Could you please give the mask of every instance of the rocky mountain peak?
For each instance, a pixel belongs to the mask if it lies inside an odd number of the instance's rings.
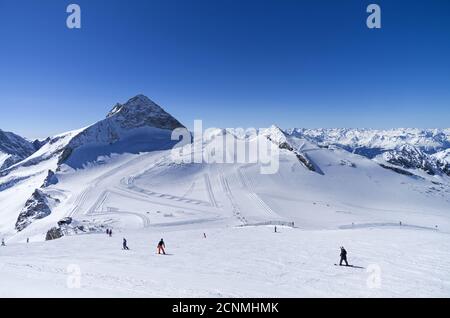
[[[136,128],[144,126],[150,126],[156,128],[173,130],[174,128],[184,127],[181,123],[169,114],[161,107],[144,95],[140,94],[130,99],[124,104],[117,103],[107,115],[107,119],[111,119],[117,122],[123,128],[127,129],[132,128]]]

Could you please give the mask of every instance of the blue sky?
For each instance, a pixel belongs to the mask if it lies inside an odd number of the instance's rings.
[[[450,127],[450,0],[397,1],[247,0],[70,0],[0,0],[0,129],[13,131],[28,137],[43,137],[88,125],[103,118],[115,102],[122,102],[139,93],[147,95],[190,128],[194,119],[204,119],[204,126],[235,127],[266,127],[273,123],[283,127],[355,127],[378,128],[403,127]],[[366,26],[366,6],[375,2],[382,7],[382,30],[369,30]],[[80,4],[82,11],[82,30],[69,30],[66,26],[66,6],[71,3]]]

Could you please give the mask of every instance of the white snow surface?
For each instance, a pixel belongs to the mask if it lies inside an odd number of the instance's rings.
[[[280,149],[279,170],[274,174],[260,174],[260,163],[178,163],[173,161],[170,145],[170,130],[148,126],[136,118],[127,122],[111,120],[125,108],[119,104],[104,121],[83,129],[54,137],[36,153],[0,174],[0,233],[8,245],[0,248],[0,297],[321,297],[450,297],[450,178],[445,175],[403,175],[382,167],[375,161],[336,147],[323,148],[306,136],[285,133],[274,126],[251,138],[250,143],[272,140],[277,145],[285,143],[290,147]],[[13,226],[26,201],[37,188],[61,203],[52,205],[50,215],[33,223],[18,233]],[[112,238],[98,232],[71,234],[54,241],[44,241],[47,231],[65,217],[70,217],[78,224],[90,224],[97,230],[99,225],[113,229]],[[211,155],[211,148],[220,136],[229,134],[225,129],[211,131],[204,149]],[[339,248],[346,246],[350,263],[358,267],[333,266],[339,261]],[[41,188],[49,170],[54,170],[57,183]],[[164,238],[168,255],[156,255],[156,245],[160,238]],[[66,161],[59,163],[61,152],[69,145],[74,150]],[[303,155],[317,169],[313,172],[298,158]],[[121,250],[124,236],[131,250]],[[230,146],[235,138],[228,138],[225,145]],[[137,119],[138,127],[128,126]],[[228,146],[224,154],[232,157]],[[157,111],[158,116],[167,117],[165,113]]]
[[[321,149],[308,143],[297,140],[298,148],[323,170],[324,175],[309,171],[287,149],[281,152],[279,173],[272,175],[259,174],[258,164],[175,164],[170,159],[170,150],[135,154],[118,154],[99,158],[96,162],[77,170],[64,165],[57,174],[59,182],[44,190],[62,201],[48,217],[37,221],[20,233],[15,233],[13,226],[18,207],[17,197],[26,197],[46,176],[38,174],[22,184],[0,192],[2,233],[8,233],[6,247],[0,249],[3,278],[0,290],[0,296],[77,297],[314,297],[446,297],[450,295],[450,248],[449,190],[448,183],[436,185],[425,179],[407,177],[382,168],[371,160],[340,150]],[[115,233],[111,239],[104,234],[74,235],[43,243],[45,232],[64,216],[112,227]],[[348,249],[350,263],[364,268],[335,268],[341,244]],[[81,288],[69,288],[67,284],[74,263],[81,270]],[[374,268],[381,271],[381,288],[370,288],[368,284]],[[159,237],[166,239],[168,256],[154,254]],[[121,238],[126,237],[132,251],[121,251]],[[273,233],[273,225],[295,222],[295,229],[278,225],[278,233]],[[24,243],[28,236],[32,243]]]

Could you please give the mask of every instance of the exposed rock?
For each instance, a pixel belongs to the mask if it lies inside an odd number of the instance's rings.
[[[37,139],[32,143],[36,151],[39,150],[43,146],[51,141],[51,139],[52,138],[48,137],[47,138],[43,140],[39,140]]]
[[[51,185],[54,185],[58,183],[58,180],[55,174],[52,170],[48,170],[48,172],[47,176],[44,181],[42,186],[41,187],[41,188],[45,188]]]
[[[45,241],[54,240],[60,238],[64,236],[63,231],[58,227],[54,227],[47,231]]]
[[[352,168],[356,168],[356,164],[348,160],[340,160],[340,165],[345,166],[347,166]]]
[[[59,199],[54,199],[45,194],[42,190],[36,189],[30,198],[26,202],[24,207],[20,213],[16,223],[15,228],[19,231],[21,231],[28,226],[34,221],[45,217],[51,214],[50,204],[59,203]]]
[[[116,104],[108,114],[106,118],[86,128],[73,137],[67,145],[61,151],[59,157],[59,164],[66,163],[78,148],[92,144],[105,145],[113,145],[127,136],[130,132],[142,129],[155,128],[163,130],[171,131],[176,128],[185,128],[181,123],[144,95],[138,95],[129,100],[124,104]],[[170,148],[176,143],[171,141],[170,135],[168,132],[166,142],[168,147]],[[139,149],[139,151],[148,151],[148,149]],[[144,147],[149,147],[149,144]]]
[[[152,101],[147,97],[143,95],[137,95],[129,100],[124,104],[116,104],[106,117],[109,119],[114,118],[114,121],[120,124],[121,127],[125,129],[146,126],[163,129],[173,130],[174,128],[184,127],[181,123],[165,111],[158,105]]]
[[[450,149],[447,149],[445,150],[432,155],[433,159],[435,160],[437,165],[446,175],[450,176]]]
[[[408,171],[398,168],[382,164],[380,164],[381,167],[387,169],[391,170],[397,173],[409,176],[414,176],[414,174]]]
[[[398,166],[405,169],[419,169],[424,171],[430,175],[436,175],[438,168],[433,160],[426,154],[417,148],[410,145],[406,144],[398,147],[394,150],[383,153],[382,157],[384,161],[393,165]]]
[[[0,162],[0,170],[5,169],[19,162],[34,153],[36,149],[33,144],[24,138],[10,132],[5,132],[0,129],[0,158],[4,157]]]
[[[62,151],[60,157],[59,155],[58,164],[59,165],[63,163],[69,158],[73,151],[71,147],[67,146]]]
[[[71,224],[73,220],[72,219],[71,217],[66,217],[64,218],[59,221],[58,221],[57,225],[58,223],[58,226],[69,225]]]
[[[317,170],[315,166],[307,156],[306,154],[299,151],[295,150],[293,146],[290,144],[288,139],[284,132],[280,128],[273,126],[268,129],[262,132],[262,133],[268,140],[277,145],[280,149],[284,149],[289,151],[293,153],[302,164],[309,170],[315,172],[322,173]]]

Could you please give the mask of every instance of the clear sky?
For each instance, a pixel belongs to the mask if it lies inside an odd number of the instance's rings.
[[[122,102],[139,93],[147,95],[186,125],[192,127],[194,119],[203,119],[206,127],[266,127],[273,123],[283,127],[355,127],[378,128],[405,127],[450,127],[450,0],[382,0],[337,0],[153,0],[0,0],[0,129],[16,132],[30,138],[41,137],[83,127],[103,118],[115,102]],[[380,4],[382,11],[382,30],[369,30],[366,26],[366,6],[371,3]],[[69,30],[66,26],[66,6],[71,3],[80,4],[82,12],[82,30]]]

